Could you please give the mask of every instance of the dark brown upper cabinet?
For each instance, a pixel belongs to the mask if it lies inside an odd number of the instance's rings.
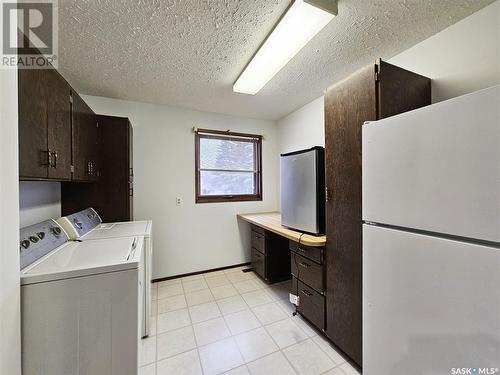
[[[326,275],[326,335],[357,364],[362,367],[362,175],[361,142],[362,126],[365,121],[377,120],[424,106],[431,103],[431,81],[427,78],[379,60],[375,64],[371,64],[331,87],[325,93],[325,173],[329,199],[326,204],[326,235],[327,239],[325,255]]]
[[[96,181],[99,174],[100,162],[100,152],[99,148],[100,138],[100,132],[97,117],[90,107],[84,101],[79,95],[74,92],[72,94],[72,120],[73,142],[73,163],[74,169],[73,176],[73,180],[78,181],[85,181],[89,182]]]
[[[46,96],[46,73],[42,70],[20,70],[18,72],[18,95],[19,145],[19,172],[20,178],[24,178],[43,179],[48,177],[48,162],[47,121],[48,112]]]
[[[41,70],[31,69],[18,69],[19,146],[19,173],[20,179],[33,180],[71,180],[71,128],[70,105],[70,87],[55,69],[45,69]]]

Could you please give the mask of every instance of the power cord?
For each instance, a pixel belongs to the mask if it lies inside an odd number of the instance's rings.
[[[297,258],[296,255],[298,254],[294,254],[294,261],[297,272],[296,283],[296,294],[298,302],[299,304],[300,302],[299,293],[298,282],[299,278],[300,280],[300,269],[297,262]],[[306,233],[301,233],[301,234],[299,237],[299,242],[298,240],[299,248],[300,248],[302,236]],[[292,314],[292,316],[296,316],[298,312],[297,313],[297,309],[298,305],[295,305],[295,310]]]

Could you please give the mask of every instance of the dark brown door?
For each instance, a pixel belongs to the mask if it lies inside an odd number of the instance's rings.
[[[45,92],[47,74],[45,70],[31,69],[18,69],[18,110],[19,132],[19,175],[21,179],[25,178],[30,179],[45,179],[48,175],[48,162],[49,160],[47,138],[47,119],[48,115],[47,102]]]
[[[71,138],[70,95],[70,87],[55,69],[49,69],[45,71],[47,79],[45,89],[46,93],[48,113],[47,120],[47,136],[48,148],[51,154],[51,164],[48,169],[48,178],[60,180],[71,180]]]
[[[78,94],[73,93],[72,115],[73,125],[73,163],[74,167],[73,180],[82,181],[95,181],[98,173],[99,139],[99,132],[97,120],[97,116],[93,112]]]
[[[133,216],[133,210],[134,184],[134,180],[133,157],[133,128],[128,119],[127,120],[129,132],[128,141],[128,147],[129,153],[128,157],[129,181],[129,220],[132,220]]]
[[[345,80],[329,88],[325,96],[325,145],[326,185],[329,197],[326,206],[326,240],[325,261],[327,269],[326,302],[327,319],[326,330],[328,337],[357,363],[361,366],[362,324],[362,230],[361,199],[361,128],[364,121],[376,120],[376,97],[375,64],[361,70]]]
[[[128,221],[132,219],[132,206],[133,187],[130,183],[130,177],[132,165],[131,155],[132,151],[132,132],[129,120],[126,118],[99,115],[98,118],[99,127],[101,132],[102,162],[102,166],[99,179],[97,183],[100,199],[101,216],[104,222],[109,222]]]

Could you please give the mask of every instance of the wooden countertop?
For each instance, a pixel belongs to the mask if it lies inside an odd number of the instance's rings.
[[[280,212],[267,212],[263,213],[259,213],[237,214],[238,218],[287,238],[296,242],[299,242],[300,237],[300,243],[309,246],[320,247],[326,245],[326,236],[315,236],[288,229],[281,225],[281,216]]]

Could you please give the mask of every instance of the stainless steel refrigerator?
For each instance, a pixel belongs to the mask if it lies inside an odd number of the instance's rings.
[[[280,162],[281,200],[281,217],[282,225],[292,229],[312,234],[319,235],[324,234],[325,230],[325,172],[324,151],[323,147],[316,146],[310,149],[302,150],[280,155]]]
[[[363,140],[363,373],[367,375],[452,374],[456,373],[489,374],[500,367],[500,85],[379,121],[367,123],[362,128]]]

